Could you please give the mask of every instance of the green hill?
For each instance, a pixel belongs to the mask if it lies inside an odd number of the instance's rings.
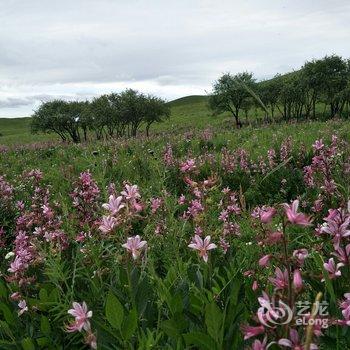
[[[202,128],[206,128],[211,126],[226,125],[231,125],[231,117],[229,113],[225,113],[219,116],[214,117],[208,107],[208,95],[191,95],[176,99],[167,103],[171,106],[171,115],[170,119],[162,123],[152,126],[151,133],[168,131],[171,132],[182,132],[187,130],[191,127]],[[0,145],[20,144],[54,140],[58,140],[57,136],[53,134],[42,134],[32,135],[30,132],[30,117],[25,118],[0,118]],[[299,72],[295,71],[282,75],[271,79],[283,79]],[[251,116],[255,118],[262,114],[258,111],[250,111]]]
[[[216,125],[224,119],[220,117],[213,117],[207,106],[207,96],[194,95],[184,97],[168,102],[171,108],[171,115],[170,119],[160,124],[154,125],[150,132],[177,131],[177,132],[186,130],[190,127],[204,128],[212,125]],[[25,118],[0,118],[0,145],[8,145],[55,140],[58,138],[53,134],[42,134],[32,135],[30,132],[30,123],[31,117]]]
[[[30,131],[30,125],[31,117],[26,117],[24,118],[0,118],[0,145],[23,144],[28,143],[39,142],[44,141],[55,140],[58,138],[54,135],[44,134],[32,135]]]

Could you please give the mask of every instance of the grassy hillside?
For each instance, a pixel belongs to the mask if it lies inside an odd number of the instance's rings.
[[[30,349],[54,348],[61,344],[70,349],[78,349],[84,340],[80,332],[74,336],[64,330],[74,321],[67,312],[74,301],[85,302],[93,314],[91,328],[98,336],[99,349],[125,348],[146,348],[143,327],[156,334],[157,348],[170,349],[178,342],[178,349],[188,349],[184,339],[193,331],[195,341],[203,335],[209,346],[194,346],[201,349],[247,349],[241,330],[244,325],[256,325],[257,299],[265,291],[273,291],[275,271],[282,268],[285,276],[284,289],[278,291],[286,301],[291,294],[296,302],[312,302],[319,291],[328,304],[332,299],[331,289],[335,300],[341,300],[349,288],[349,273],[344,266],[337,281],[330,279],[322,263],[336,257],[331,235],[315,236],[315,228],[324,223],[323,219],[330,208],[338,208],[349,200],[350,122],[340,121],[291,123],[238,129],[231,127],[215,128],[211,134],[196,130],[186,137],[178,130],[193,131],[195,126],[224,122],[225,117],[212,118],[205,108],[205,98],[195,96],[172,102],[174,134],[126,140],[22,148],[0,153],[0,201],[6,205],[0,206],[0,251],[3,256],[20,255],[30,257],[30,267],[25,266],[16,276],[13,272],[17,256],[1,260],[0,273],[9,279],[0,278],[1,302],[7,316],[1,323],[8,332],[0,332],[0,349],[16,349],[18,344],[30,344]],[[1,121],[7,139],[18,142],[35,137],[28,134],[28,119]],[[334,344],[345,344],[342,348],[349,349],[350,336],[340,328],[332,330],[324,329],[325,336],[316,339],[322,349],[334,349]],[[297,216],[312,227],[297,226],[284,213],[282,204],[297,198],[302,200]],[[194,234],[200,229],[215,244],[205,257],[193,249]],[[109,308],[115,309],[124,326],[131,318],[134,335],[123,338],[110,318]],[[315,186],[309,189],[304,181],[304,167],[320,163],[320,153],[328,172],[315,168]],[[220,321],[226,344],[213,339],[206,333],[211,315]],[[272,213],[269,221],[260,222],[251,216],[253,208],[263,205]],[[133,235],[145,242],[132,257],[125,242],[130,242]],[[290,262],[300,275],[302,292],[296,289],[295,272],[289,272],[283,262]],[[12,302],[10,295],[21,290],[27,309],[21,314],[23,303]],[[296,328],[293,321],[292,326],[281,324],[275,333],[267,333],[270,341],[279,339],[286,326]],[[18,276],[39,277],[29,286],[17,286]],[[307,252],[305,266],[296,265],[294,251]],[[105,202],[115,203],[117,195],[122,200],[117,212],[112,212],[113,206],[101,206]],[[313,151],[312,146],[316,139],[324,139],[323,151]],[[268,267],[259,266],[262,256],[270,259]],[[316,213],[313,207],[321,197],[323,206]],[[326,192],[326,186],[330,183],[337,187],[334,193]],[[330,318],[337,319],[339,310],[330,309]],[[340,246],[350,245],[349,237],[343,236]],[[332,134],[338,134],[339,140],[330,147]],[[301,326],[298,331],[305,339],[305,330]],[[166,159],[163,154],[167,144],[168,150]],[[276,240],[276,234],[287,238]],[[295,283],[289,286],[287,278]],[[18,202],[23,202],[23,212]],[[328,284],[320,281],[327,278]]]
[[[55,140],[58,138],[54,135],[42,134],[36,135],[32,135],[30,131],[30,122],[31,118],[0,118],[0,145],[24,144],[27,143]]]
[[[152,127],[151,133],[176,130],[177,131],[184,131],[190,127],[204,128],[213,125],[218,125],[226,118],[222,117],[213,117],[207,106],[207,96],[187,96],[170,102],[169,103],[171,107],[171,118],[165,122]],[[0,144],[7,145],[55,140],[58,138],[53,134],[42,134],[32,135],[30,132],[30,118],[0,118]]]
[[[224,113],[218,116],[214,116],[208,107],[208,96],[202,95],[193,95],[180,98],[169,102],[171,109],[171,117],[166,121],[162,123],[151,126],[151,134],[155,134],[165,132],[181,133],[186,131],[190,128],[196,128],[203,129],[209,127],[234,128],[232,118],[229,113]],[[0,118],[0,145],[8,145],[23,144],[47,141],[56,140],[60,139],[54,134],[39,134],[33,135],[30,131],[30,118]],[[250,111],[249,117],[252,121],[263,117],[263,112],[259,109]],[[319,105],[317,108],[318,113],[323,113],[323,106]]]

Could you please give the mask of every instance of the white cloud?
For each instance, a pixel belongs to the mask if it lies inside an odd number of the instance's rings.
[[[269,77],[277,73],[299,68],[305,60],[333,53],[349,56],[349,39],[348,20],[350,13],[350,6],[347,1],[281,0],[250,0],[244,1],[234,0],[180,0],[176,1],[154,0],[77,0],[73,1],[35,0],[0,0],[5,3],[0,13],[0,115],[9,116],[28,115],[38,103],[40,96],[89,98],[101,93],[132,87],[170,99],[190,94],[202,94],[210,88],[212,82],[223,72],[253,71],[257,78]]]

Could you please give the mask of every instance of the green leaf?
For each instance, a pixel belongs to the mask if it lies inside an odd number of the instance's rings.
[[[51,332],[51,325],[50,327],[49,319],[45,316],[41,316],[41,324],[40,328],[42,333],[45,335],[49,335]]]
[[[50,344],[50,340],[49,339],[45,337],[40,337],[42,338],[37,338],[36,340],[38,344],[41,348],[45,348],[47,349]]]
[[[219,343],[221,343],[220,337],[223,318],[221,310],[218,307],[214,301],[206,306],[205,313],[205,321],[209,335]]]
[[[137,327],[137,313],[135,309],[134,309],[130,311],[129,315],[127,315],[124,321],[122,329],[122,333],[123,337],[125,340],[129,340],[135,332],[135,331]]]
[[[47,302],[48,300],[48,294],[46,289],[42,288],[41,290],[40,288],[39,294],[39,298],[41,302]]]
[[[176,314],[172,319],[166,320],[161,323],[161,327],[165,333],[169,336],[173,338],[175,338],[179,337],[182,332],[186,329],[187,323],[183,315],[181,314]]]
[[[192,345],[196,346],[199,350],[213,350],[217,349],[217,348],[216,344],[210,336],[204,333],[200,332],[192,332],[183,335],[187,347],[191,346]]]
[[[7,289],[3,281],[1,279],[0,281],[0,297],[5,298],[7,298],[8,294]]]
[[[59,294],[58,289],[54,288],[56,289],[53,289],[49,295],[48,300],[48,301],[53,302],[57,301],[59,298]]]
[[[12,331],[8,324],[4,321],[1,320],[0,323],[0,330],[3,336],[4,335],[5,335],[10,338],[14,338],[13,332]]]
[[[173,315],[177,313],[182,313],[184,304],[183,303],[183,299],[181,294],[179,293],[174,295],[169,293],[169,299],[167,300],[170,310]]]
[[[31,338],[26,338],[24,339],[23,339],[21,343],[23,350],[35,350],[35,346]]]
[[[105,312],[108,321],[111,325],[113,327],[119,330],[121,329],[121,326],[123,322],[124,316],[124,312],[123,307],[115,295],[111,292],[109,292],[107,298]]]
[[[1,302],[0,303],[0,311],[2,311],[5,320],[9,325],[13,325],[15,324],[15,320],[13,315],[10,309],[5,303]]]

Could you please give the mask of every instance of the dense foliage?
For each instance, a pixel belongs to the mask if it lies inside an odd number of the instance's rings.
[[[152,124],[162,121],[170,116],[170,110],[165,101],[157,97],[149,95],[145,95],[134,90],[128,89],[118,94],[113,93],[95,98],[91,101],[80,102],[74,101],[55,100],[42,103],[32,116],[31,127],[33,132],[52,132],[58,134],[63,141],[71,140],[76,143],[83,140],[86,141],[93,135],[99,140],[104,138],[128,136],[135,136],[141,125],[145,125],[147,136],[149,135],[149,130]]]
[[[350,150],[347,137],[348,131],[342,124],[326,125],[309,123],[296,126],[243,131],[239,133],[207,131],[151,140],[138,139],[89,145],[36,145],[5,150],[0,155],[0,225],[2,254],[0,290],[0,348],[5,349],[81,349],[85,347],[104,349],[236,349],[251,348],[255,350],[278,349],[348,348],[350,344],[349,282],[350,232],[349,198]],[[313,304],[316,299],[327,303],[326,315],[307,309],[300,324],[298,305],[304,301]],[[292,318],[286,320],[279,312],[291,309]],[[322,138],[310,140],[311,133],[322,134]],[[247,147],[237,146],[245,142]]]
[[[335,55],[307,62],[300,70],[283,76],[277,75],[272,79],[256,83],[251,73],[225,74],[214,83],[213,90],[209,105],[215,113],[230,112],[235,119],[236,127],[242,127],[241,117],[242,113],[247,116],[248,111],[258,107],[263,111],[265,121],[275,121],[277,111],[280,118],[286,121],[293,119],[315,119],[317,115],[316,107],[321,105],[325,108],[318,114],[324,119],[339,117],[348,117],[350,104],[350,61]]]

